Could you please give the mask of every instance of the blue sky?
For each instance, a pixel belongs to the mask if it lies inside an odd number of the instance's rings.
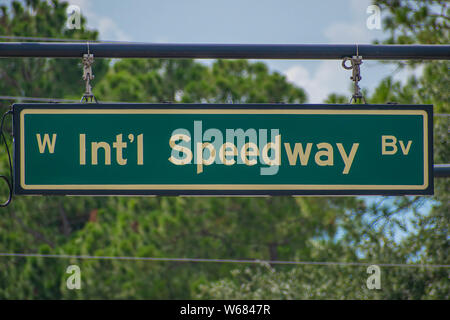
[[[79,5],[82,14],[88,18],[88,27],[99,30],[101,40],[114,40],[148,42],[181,43],[290,43],[294,44],[323,43],[335,44],[340,43],[357,44],[370,43],[376,39],[381,39],[385,37],[381,30],[369,30],[365,24],[370,14],[366,12],[371,0],[227,0],[191,0],[187,1],[177,0],[156,1],[152,0],[130,0],[126,1],[110,0],[69,0],[70,4]],[[272,71],[277,71],[287,76],[288,80],[305,89],[310,103],[320,103],[332,92],[344,94],[350,98],[350,72],[341,68],[341,61],[333,60],[328,61],[312,60],[264,60]],[[362,77],[361,86],[372,92],[381,79],[389,75],[404,81],[412,71],[396,71],[396,64],[384,64],[374,61],[365,61],[362,67]],[[201,61],[206,64],[211,63],[210,59]]]

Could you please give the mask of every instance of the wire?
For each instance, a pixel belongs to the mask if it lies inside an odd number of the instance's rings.
[[[53,102],[80,102],[77,100],[68,99],[50,98],[30,97],[13,96],[0,96],[0,100],[14,100],[33,101]]]
[[[8,157],[10,173],[10,178],[8,181],[8,177],[0,174],[0,178],[7,182],[9,193],[8,199],[5,202],[0,204],[0,207],[5,207],[9,205],[12,199],[13,187],[13,172],[12,167],[11,158],[8,146],[5,135],[4,136],[3,127],[4,121],[7,115],[11,113],[12,115],[12,111],[11,109],[9,110],[3,114],[1,121],[0,128],[0,134],[4,142]]]
[[[0,36],[1,39],[18,40],[22,40],[41,41],[54,41],[73,42],[85,42],[86,40],[70,39],[52,38],[40,37],[36,37],[16,36]],[[96,40],[91,40],[94,41]]]
[[[232,263],[255,264],[268,264],[291,265],[310,265],[333,266],[365,266],[376,265],[382,267],[402,267],[425,268],[450,268],[450,265],[417,264],[406,264],[384,263],[340,262],[330,262],[324,261],[320,262],[312,261],[292,261],[270,260],[254,260],[246,259],[242,260],[236,259],[219,259],[197,258],[174,258],[142,257],[120,256],[102,256],[80,255],[37,254],[29,253],[0,253],[0,257],[32,257],[49,258],[72,259],[86,259],[109,260],[122,260],[145,261],[168,262],[184,262],[207,263]]]
[[[135,42],[128,41],[112,40],[100,40],[78,39],[59,38],[43,37],[37,37],[17,36],[0,36],[0,39],[19,40],[41,41],[64,42],[83,42],[90,41],[88,42],[107,43],[113,42],[122,43],[137,43]]]
[[[79,103],[79,100],[68,99],[52,98],[31,97],[21,96],[0,96],[0,100],[15,100],[32,101],[53,102],[62,102],[75,103]],[[103,103],[135,103],[137,102],[123,101],[103,101]],[[434,116],[443,117],[450,117],[450,113],[435,113]]]
[[[50,102],[72,103],[80,103],[80,100],[69,99],[53,98],[48,98],[32,97],[12,96],[0,96],[0,100],[16,100],[29,101]],[[116,101],[101,101],[104,103],[132,103],[134,102]]]

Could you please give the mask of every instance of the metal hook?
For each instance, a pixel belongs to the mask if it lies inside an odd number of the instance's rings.
[[[97,104],[98,102],[96,98],[92,92],[92,87],[90,83],[90,81],[94,79],[95,75],[94,77],[92,70],[92,66],[94,62],[94,55],[90,54],[89,47],[89,43],[87,43],[88,54],[83,54],[82,64],[83,62],[83,75],[82,79],[86,82],[85,88],[85,92],[82,97],[80,102],[83,102],[84,99],[86,103],[88,103],[90,98],[91,103],[94,99]]]
[[[352,69],[352,75],[350,78],[354,83],[354,92],[352,97],[350,100],[350,104],[354,100],[356,103],[359,99],[360,101],[362,100],[366,105],[366,101],[360,90],[359,84],[358,83],[361,79],[360,66],[363,62],[362,61],[362,56],[355,56],[351,57],[353,58],[345,57],[342,62],[342,66],[343,68],[348,70]],[[347,61],[350,61],[350,65],[348,67],[346,64]]]

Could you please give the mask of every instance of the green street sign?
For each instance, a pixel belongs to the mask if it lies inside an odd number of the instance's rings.
[[[433,194],[432,105],[297,105],[275,104],[216,105],[202,104],[15,104],[13,108],[14,116],[14,190],[16,194],[151,195],[366,195]]]

